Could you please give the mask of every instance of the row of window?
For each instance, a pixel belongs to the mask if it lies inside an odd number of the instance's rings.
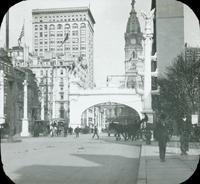
[[[47,72],[48,74],[48,71],[49,71],[50,76],[51,74],[52,76],[52,70],[46,70],[42,70],[44,69],[40,70],[40,74],[41,76],[46,75]]]
[[[58,37],[62,36],[66,36],[67,33],[69,37],[70,36],[70,32],[68,31],[64,32],[60,31],[54,32],[56,31],[50,31],[49,34],[50,37],[53,36],[57,35]],[[43,34],[45,38],[46,37],[48,36],[48,33],[46,32],[43,33],[43,32],[35,32],[35,36],[33,37],[38,38],[38,33],[39,33],[39,37],[43,37]],[[86,30],[81,30],[80,33],[81,36],[85,36],[86,32]],[[72,35],[79,33],[78,32],[78,30],[74,30],[76,31],[72,31]]]
[[[56,41],[54,40],[50,40],[49,43],[51,45],[55,45],[56,43],[60,45],[59,46],[60,48],[63,41],[62,39],[57,39]],[[47,40],[43,41],[40,41],[39,44],[41,47],[43,44],[47,46],[48,42]],[[86,41],[85,37],[84,39],[81,39],[81,43],[84,44]],[[36,48],[38,45],[38,40],[37,41],[36,39],[34,44]],[[63,44],[64,45],[68,45],[69,47],[70,42],[68,41]],[[83,50],[86,49],[85,46],[81,46],[82,51]],[[78,44],[78,42],[74,41],[75,42],[71,42],[74,44]]]
[[[64,24],[66,25],[58,24],[57,25],[57,26],[53,24],[50,24],[49,26],[49,30],[55,30],[56,27],[58,29],[56,30],[64,29],[62,28],[69,29],[70,29],[71,25],[70,27],[70,24]],[[35,30],[36,30],[40,29],[38,30],[44,30],[42,29],[47,30],[48,30],[48,25],[36,25],[34,26]],[[78,29],[79,27],[77,23],[73,23],[75,24],[72,24],[72,29]],[[81,29],[86,28],[86,24],[85,23],[81,23],[80,26]]]
[[[61,22],[66,21],[64,22],[75,21],[85,21],[86,20],[85,16],[84,18],[75,18],[61,19],[56,19],[42,20],[37,21],[39,20],[34,21],[36,22]]]
[[[71,40],[69,37],[68,41],[67,39],[65,43],[69,43],[72,39],[72,43],[79,43],[79,38],[75,37],[74,36]],[[59,38],[61,37],[57,37],[57,39],[56,39],[52,37],[51,38],[50,36],[49,41],[51,41],[55,42],[55,40],[63,41],[65,39],[63,37]],[[34,43],[36,44],[39,42],[37,41],[42,42],[43,42],[43,38],[40,38],[38,41],[38,38],[35,38]],[[86,37],[81,37],[80,40],[80,42],[86,42]],[[47,38],[44,38],[44,41],[47,41]]]
[[[63,50],[62,48],[56,48],[58,49],[53,48],[47,49],[49,48],[43,48],[45,49],[41,48],[39,49],[37,48],[36,47],[35,52],[41,52],[45,51],[46,52],[50,50],[51,51],[55,51],[59,52],[59,51],[63,52]],[[79,53],[75,53],[77,54],[72,54],[73,59],[74,58],[79,56]],[[85,58],[86,56],[85,52],[84,54],[83,52],[81,55],[82,58]],[[69,48],[65,48],[64,50],[67,51],[71,50]],[[72,50],[75,51],[77,51],[77,49]]]
[[[55,34],[55,32],[54,33],[50,33],[49,36],[50,37],[55,37],[56,34],[57,36],[58,37],[63,37],[64,34],[63,33],[59,33]],[[78,30],[74,31],[72,31],[72,36],[78,36]],[[85,36],[86,32],[85,31],[81,31],[83,32],[80,32],[81,37]],[[43,37],[43,32],[41,32],[39,33],[39,37]],[[45,32],[44,37],[48,37],[48,34],[46,33]],[[35,38],[38,38],[38,35],[36,34],[35,33]],[[70,33],[67,34],[70,36]],[[66,37],[66,34],[65,35]]]
[[[48,16],[44,15],[46,16],[40,16],[40,17],[35,16],[36,21],[38,18],[40,19],[45,18],[64,18],[68,17],[66,18],[71,17],[76,17],[80,16],[80,17],[84,16],[85,18],[86,14],[75,14],[77,15],[71,14],[73,15],[67,14],[69,15],[55,15],[57,16],[53,15]]]
[[[73,48],[72,46],[72,50],[79,50],[78,46],[74,46]],[[64,49],[61,47],[57,47],[57,50],[61,51]],[[70,47],[65,47],[64,50],[69,50],[67,51],[71,50]],[[53,51],[56,49],[52,47],[51,48],[50,46],[50,50]],[[86,47],[81,47],[81,50],[86,50]],[[35,48],[35,52],[38,52],[38,48]],[[44,48],[44,51],[48,51],[48,48]],[[40,48],[39,51],[43,51],[43,48]]]

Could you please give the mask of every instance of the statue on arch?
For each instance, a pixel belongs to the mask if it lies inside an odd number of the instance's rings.
[[[145,20],[145,33],[148,34],[152,34],[154,30],[153,29],[153,22],[155,10],[155,8],[153,9],[148,13],[141,12],[141,14]]]

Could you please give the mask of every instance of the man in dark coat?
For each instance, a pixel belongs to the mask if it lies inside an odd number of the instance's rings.
[[[68,132],[68,124],[66,123],[64,123],[64,137],[66,137]]]
[[[76,137],[79,137],[80,128],[77,126],[74,131],[76,135]]]
[[[92,138],[96,137],[94,136],[96,135],[99,140],[98,130],[96,126],[95,125]]]
[[[167,145],[168,137],[168,128],[167,130],[165,119],[166,119],[164,114],[162,114],[160,118],[160,122],[158,122],[155,130],[155,137],[158,142],[159,150],[160,161],[163,162],[165,161],[166,145]]]
[[[145,130],[145,132],[146,144],[149,145],[151,144],[151,137],[152,135],[150,127],[147,126]]]

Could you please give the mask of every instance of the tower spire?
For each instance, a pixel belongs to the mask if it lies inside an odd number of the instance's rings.
[[[132,4],[132,9],[134,9],[135,1],[136,0],[132,0],[131,6]]]
[[[132,8],[130,14],[136,14],[135,7],[135,0],[131,0],[133,1],[131,2]]]
[[[127,34],[136,33],[140,34],[141,33],[139,19],[138,21],[137,14],[134,7],[135,3],[135,0],[131,0],[133,1],[131,3],[132,7],[129,18],[127,24],[126,32]]]

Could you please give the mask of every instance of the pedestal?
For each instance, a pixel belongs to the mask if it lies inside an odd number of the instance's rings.
[[[22,137],[26,137],[30,136],[29,129],[28,124],[29,126],[28,119],[23,119],[22,122],[22,130],[21,135]]]

